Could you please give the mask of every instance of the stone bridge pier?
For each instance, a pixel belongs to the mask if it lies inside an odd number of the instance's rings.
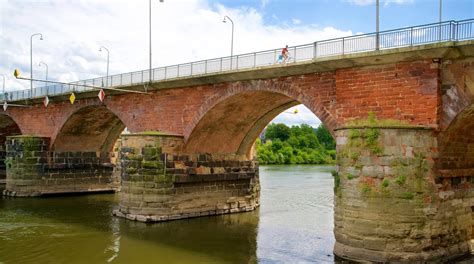
[[[306,62],[169,80],[152,84],[147,95],[116,92],[108,94],[104,102],[99,101],[95,92],[77,93],[77,102],[70,104],[64,94],[51,97],[47,109],[34,100],[29,108],[10,108],[0,116],[0,143],[4,141],[6,176],[6,195],[33,196],[45,194],[115,190],[120,177],[121,199],[115,215],[136,221],[153,222],[248,211],[254,210],[260,203],[260,188],[258,164],[254,157],[252,147],[257,137],[278,114],[295,105],[304,104],[327,126],[337,143],[337,165],[334,174],[334,231],[336,242],[333,253],[343,258],[359,261],[420,263],[447,261],[470,252],[474,235],[474,42],[466,41],[347,55],[328,60],[324,58]],[[120,137],[120,147],[113,146]],[[144,89],[141,85],[128,89]],[[122,134],[126,126],[130,134]]]
[[[147,222],[152,221],[163,221],[203,216],[240,212],[253,211],[259,204],[259,191],[258,162],[250,160],[244,155],[233,155],[199,154],[191,155],[182,153],[183,143],[183,137],[158,133],[144,134],[136,134],[122,135],[121,161],[122,179],[122,189],[120,207],[114,214],[129,219]]]

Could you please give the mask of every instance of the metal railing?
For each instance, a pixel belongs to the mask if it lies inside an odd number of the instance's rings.
[[[395,48],[449,41],[457,41],[474,39],[474,19],[458,21],[450,21],[403,28],[359,35],[319,41],[309,44],[289,47],[290,57],[288,62],[302,62],[324,57]],[[108,76],[108,81],[103,77],[73,82],[66,85],[51,85],[33,89],[33,95],[29,89],[5,93],[7,100],[12,101],[40,97],[47,95],[59,95],[74,92],[78,93],[93,90],[93,88],[78,85],[101,87],[106,83],[115,88],[145,84],[151,81],[159,81],[228,71],[254,68],[273,65],[279,63],[278,57],[281,53],[281,49],[270,50],[199,61],[163,67],[152,69],[150,79],[150,70],[146,70]],[[5,95],[0,95],[1,100]]]

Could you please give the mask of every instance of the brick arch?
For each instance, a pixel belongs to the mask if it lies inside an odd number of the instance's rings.
[[[5,146],[6,138],[8,136],[18,135],[22,134],[22,131],[20,127],[13,117],[6,113],[2,113],[1,115],[0,113],[0,150],[4,150]]]
[[[335,99],[335,88],[334,75],[330,73],[324,73],[290,77],[239,82],[223,85],[224,87],[216,86],[216,92],[205,100],[189,123],[184,127],[184,135],[186,143],[185,151],[191,152],[201,149],[197,146],[199,141],[195,139],[200,130],[218,129],[219,124],[224,131],[234,121],[238,123],[233,126],[241,126],[246,129],[244,136],[240,135],[232,140],[241,141],[237,144],[234,141],[235,151],[240,154],[247,154],[253,141],[267,124],[276,116],[287,108],[301,103],[307,107],[326,124],[331,132],[336,128],[336,120],[331,110]],[[219,117],[217,113],[227,111],[227,115],[232,112],[232,107],[247,109],[232,119],[228,118],[223,119]],[[247,119],[250,123],[237,122]],[[208,122],[207,128],[203,126],[203,122]],[[199,136],[202,142],[204,136]],[[210,122],[211,118],[215,121]],[[209,150],[210,148],[203,148]]]
[[[472,103],[463,109],[452,121],[446,129],[439,134],[438,138],[440,153],[440,169],[474,169],[474,103]]]
[[[61,125],[57,126],[55,133],[51,138],[51,149],[55,151],[75,151],[90,152],[94,151],[107,152],[111,150],[116,140],[127,125],[111,110],[106,105],[100,104],[87,104],[79,107],[65,117]]]

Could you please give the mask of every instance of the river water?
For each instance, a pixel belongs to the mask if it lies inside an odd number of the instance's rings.
[[[12,199],[0,198],[0,263],[185,263],[304,263],[308,262],[325,263],[334,263],[332,251],[334,243],[333,226],[333,181],[330,171],[334,167],[326,166],[260,166],[261,189],[261,207],[253,212],[150,224],[129,221],[110,216],[117,204],[118,195],[111,194],[42,198]]]

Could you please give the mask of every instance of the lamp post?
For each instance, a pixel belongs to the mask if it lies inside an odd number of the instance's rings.
[[[439,0],[439,23],[443,22],[442,21],[442,0]]]
[[[152,79],[152,25],[151,27],[152,21],[152,17],[151,4],[151,0],[149,0],[149,82],[151,85]],[[163,3],[165,1],[163,0],[159,0],[159,2]]]
[[[441,41],[442,35],[442,0],[439,0],[439,41]]]
[[[39,62],[38,66],[41,67],[42,63],[46,68],[46,74],[45,78],[46,82],[46,85],[48,85],[48,65],[45,63],[41,61],[42,62]]]
[[[40,33],[36,33],[32,35],[31,34],[30,41],[30,78],[33,79],[33,64],[32,59],[33,49],[32,44],[34,35],[35,36],[40,36],[40,40],[43,40],[43,35]],[[33,97],[33,80],[30,80],[30,83],[31,97]]]
[[[109,51],[106,47],[102,46],[100,46],[99,52],[102,52],[102,48],[103,49],[107,51],[107,63],[106,78],[106,87],[105,85],[106,89],[108,87],[108,83],[109,69]]]
[[[223,21],[223,23],[226,23],[227,22],[226,18],[227,19],[231,22],[232,26],[231,45],[231,68],[232,70],[233,50],[233,45],[234,29],[234,23],[233,21],[229,16],[225,15]]]

